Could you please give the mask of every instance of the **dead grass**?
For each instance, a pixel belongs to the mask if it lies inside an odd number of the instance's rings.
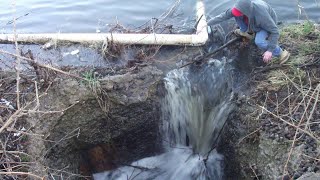
[[[302,24],[289,25],[289,26],[283,28],[281,32],[281,36],[280,40],[284,45],[297,52],[297,53],[293,55],[299,55],[301,59],[304,56],[312,54],[315,55],[320,54],[320,29],[311,22],[307,21]]]
[[[281,33],[281,42],[292,54],[291,59],[287,62],[285,66],[276,66],[278,67],[254,76],[256,89],[253,92],[251,100],[262,110],[263,114],[258,117],[258,121],[267,123],[271,122],[277,124],[282,130],[287,129],[294,132],[294,136],[289,136],[286,140],[292,144],[287,155],[287,160],[283,164],[283,175],[289,175],[292,179],[294,173],[301,170],[294,167],[298,166],[291,163],[291,158],[296,146],[303,144],[308,145],[311,138],[319,147],[320,139],[320,133],[318,126],[320,123],[320,104],[319,100],[320,92],[320,55],[320,36],[319,29],[308,21],[303,24],[290,25],[284,28]],[[319,156],[304,154],[314,159],[319,159]],[[280,136],[284,136],[283,132],[279,131]],[[267,129],[264,133],[270,133]]]

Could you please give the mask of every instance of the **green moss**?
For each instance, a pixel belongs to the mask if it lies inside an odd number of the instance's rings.
[[[30,156],[23,154],[20,155],[21,162],[30,162],[31,160]]]

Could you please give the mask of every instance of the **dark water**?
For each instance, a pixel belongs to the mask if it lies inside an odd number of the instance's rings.
[[[264,0],[267,2],[272,5],[272,6],[276,11],[278,15],[280,21],[289,22],[297,22],[295,21],[300,20],[307,19],[304,17],[306,17],[304,12],[302,12],[302,15],[299,15],[299,11],[297,1],[299,1],[301,6],[303,7],[308,17],[313,20],[317,22],[320,22],[320,0]],[[234,4],[235,0],[227,0],[223,1],[219,0],[206,0],[207,8],[207,15],[212,16],[214,16],[220,13],[225,9],[228,7],[232,6]]]
[[[176,1],[174,0],[164,0],[158,1],[138,0],[131,1],[123,0],[80,0],[76,1],[64,0],[55,1],[49,0],[26,0],[17,2],[17,12],[16,17],[22,17],[17,21],[19,33],[24,33],[35,32],[33,33],[48,32],[95,32],[99,30],[102,32],[118,22],[127,27],[138,26],[143,24],[154,17],[156,18],[160,16],[173,6]],[[0,27],[4,33],[12,31],[12,24],[11,24],[13,8],[11,1],[1,0],[0,13]],[[191,14],[194,10],[193,0],[184,0],[179,7],[180,8],[179,17],[174,18],[182,25],[185,24]]]
[[[62,32],[95,32],[99,30],[102,32],[107,31],[111,24],[121,23],[127,27],[139,26],[146,22],[152,18],[161,16],[165,12],[172,7],[176,0],[163,0],[159,1],[145,0],[136,0],[132,1],[124,0],[76,0],[78,1],[64,0],[55,1],[49,0],[25,0],[23,1],[17,1],[17,10],[16,17],[20,17],[17,22],[18,26],[18,31],[21,33]],[[182,0],[178,10],[174,15],[170,17],[175,27],[184,28],[189,28],[193,25],[194,15],[194,8],[195,0]],[[296,0],[266,0],[276,9],[281,21],[287,21],[291,22],[299,19],[299,12]],[[1,0],[0,13],[0,25],[1,33],[10,33],[12,30],[12,25],[10,22],[13,18],[12,0]],[[234,0],[205,0],[206,7],[208,16],[213,16],[218,14],[227,8],[233,5]],[[301,4],[305,9],[310,19],[320,22],[320,0],[300,0]],[[301,18],[305,18],[304,14]]]

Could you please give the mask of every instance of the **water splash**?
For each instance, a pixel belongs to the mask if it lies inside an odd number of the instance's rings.
[[[163,118],[162,132],[164,145],[166,149],[166,153],[156,156],[147,158],[134,162],[129,166],[119,168],[113,171],[95,174],[93,179],[100,180],[115,179],[119,180],[136,179],[143,180],[147,179],[158,180],[205,180],[212,179],[216,180],[223,179],[223,156],[217,153],[214,148],[216,144],[221,130],[227,119],[228,115],[233,109],[231,101],[232,96],[229,78],[223,63],[217,60],[212,60],[207,67],[201,69],[197,68],[175,70],[170,72],[165,79],[165,86],[167,90],[167,94],[162,104]]]
[[[214,152],[209,156],[206,164],[204,163],[202,158],[198,155],[194,155],[191,149],[185,148],[175,148],[168,152],[161,155],[143,159],[135,162],[131,164],[131,168],[130,166],[120,168],[111,172],[100,173],[94,175],[94,179],[105,180],[109,179],[112,180],[116,179],[119,180],[131,180],[129,179],[142,180],[203,180],[212,179],[217,180],[222,179],[222,156]]]
[[[164,111],[164,116],[167,120],[164,121],[164,127],[165,141],[170,143],[172,145],[182,145],[189,146],[197,153],[204,155],[208,153],[220,134],[220,131],[233,107],[230,101],[232,95],[228,75],[224,67],[224,63],[219,63],[221,62],[213,59],[211,66],[191,71],[175,70],[170,72],[165,79],[166,81],[166,88],[168,92],[163,105]]]

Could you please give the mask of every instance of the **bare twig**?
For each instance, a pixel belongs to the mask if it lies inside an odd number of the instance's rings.
[[[265,111],[281,121],[301,131],[302,132],[303,132],[308,135],[315,140],[316,140],[316,142],[320,143],[320,140],[317,138],[311,133],[301,128],[300,127],[293,124],[287,121],[273,113],[265,108],[266,107],[258,106],[261,108],[265,110]]]
[[[6,163],[15,164],[20,164],[22,165],[18,165],[11,168],[24,167],[29,167],[26,165],[31,164],[36,164],[36,162],[23,162],[19,161],[21,162],[17,161],[19,162],[14,162],[6,161]],[[4,170],[8,170],[6,169],[1,169]]]
[[[48,170],[53,171],[56,173],[61,173],[62,176],[62,172],[64,174],[70,175],[68,176],[72,177],[70,176],[74,177],[78,177],[80,179],[84,179],[89,180],[92,178],[89,176],[84,176],[79,174],[75,174],[64,170],[62,169],[55,169],[48,167]],[[55,175],[57,174],[50,173],[52,178],[52,174]],[[63,177],[59,178],[62,180],[63,180]]]
[[[67,72],[61,70],[57,68],[53,67],[49,65],[47,65],[41,64],[29,58],[23,57],[19,55],[14,54],[6,51],[0,50],[0,53],[5,54],[11,55],[11,56],[15,57],[19,57],[21,59],[31,62],[36,63],[36,65],[47,69],[52,70],[65,75],[79,79],[86,81],[88,80],[84,78],[77,75],[71,74]]]
[[[299,154],[306,157],[308,157],[306,158],[312,159],[319,162],[320,160],[320,159],[309,156],[305,154]]]
[[[257,174],[251,165],[249,165],[251,169],[254,174],[256,179],[259,180],[259,178]]]
[[[40,107],[40,103],[38,90],[37,81],[34,81],[35,85],[36,97],[36,105],[34,109],[35,110],[36,110]]]
[[[16,97],[17,104],[17,108],[19,111],[20,107],[20,71],[21,65],[20,67],[21,61],[19,57],[20,56],[16,56],[16,64],[15,68],[16,72],[16,91],[17,99]],[[19,51],[17,39],[16,22],[16,0],[14,0],[12,1],[13,11],[13,24],[14,38],[16,54],[18,55],[19,53]]]
[[[285,165],[283,170],[283,174],[286,174],[289,162],[294,149],[295,143],[296,142],[299,131],[298,128],[297,128],[295,132],[294,138],[292,143],[291,146],[289,154]],[[311,103],[312,98],[311,98],[310,98],[304,109],[305,109],[302,115],[298,124],[298,126],[299,128],[303,122],[303,118],[305,117]],[[313,115],[314,110],[317,103],[317,101],[316,101],[314,106],[309,116],[306,124],[304,129],[305,131],[307,130],[306,128],[312,115]],[[312,95],[313,98],[318,88],[315,89]],[[303,100],[307,96],[308,92],[304,97]],[[317,95],[317,100],[318,98],[319,92]]]
[[[16,118],[22,115],[22,109],[17,110],[14,114],[12,114],[2,127],[0,129],[0,134],[1,134],[3,130],[7,128],[11,123],[15,121]]]
[[[22,155],[31,156],[26,153],[19,151],[8,151],[0,150],[0,154],[6,153],[11,154],[24,154]]]
[[[257,132],[259,132],[262,127],[260,127],[251,133],[247,135],[241,139],[239,140],[238,145],[245,139],[254,134]]]
[[[6,25],[9,25],[14,23],[14,21],[15,20],[16,21],[15,22],[20,19],[24,17],[29,15],[31,13],[27,12],[29,13],[26,13],[18,17],[14,18],[15,19],[14,20],[13,20],[8,21]]]
[[[320,84],[319,84],[314,91],[313,95],[311,96],[315,96],[314,95],[317,90],[318,92],[316,95],[315,101],[312,109],[310,113],[305,126],[305,130],[306,130],[308,125],[309,125],[311,119],[317,107],[319,99]],[[310,99],[311,101],[311,98]]]
[[[149,171],[153,169],[151,169],[146,167],[141,166],[137,166],[128,164],[122,164],[125,166],[131,167],[137,169],[145,171]]]
[[[41,177],[31,173],[23,172],[0,172],[0,175],[24,175],[32,177],[37,179],[44,180],[44,177]]]
[[[286,174],[289,162],[291,158],[291,154],[292,155],[296,140],[297,140],[298,132],[299,132],[297,128],[295,134],[293,141],[291,145],[290,151],[285,165],[283,170],[283,174]]]
[[[68,133],[58,141],[54,141],[54,145],[53,145],[44,152],[44,155],[47,155],[48,152],[51,152],[49,151],[58,145],[62,142],[75,137],[79,137],[80,133],[80,129],[81,131],[80,127],[78,127],[76,128],[70,132]]]
[[[26,132],[17,130],[13,128],[8,127],[7,130],[7,131],[12,132],[19,133],[24,135],[33,136],[40,137],[44,137],[44,135],[31,133]]]
[[[309,95],[308,94],[308,93],[305,93],[304,89],[305,89],[301,84],[301,87],[298,86],[297,83],[296,83],[284,73],[282,72],[283,75],[291,82],[294,87],[304,95],[305,95],[313,99],[314,99],[314,97]],[[308,90],[309,93],[310,89],[312,89],[311,85],[309,88],[309,92]]]
[[[63,110],[59,111],[53,111],[45,112],[41,111],[27,110],[31,104],[32,105],[36,100],[37,103],[37,98],[41,98],[42,96],[46,95],[46,90],[42,95],[38,96],[35,101],[32,101],[27,104],[23,107],[16,111],[14,111],[16,112],[9,117],[9,118],[0,129],[0,134],[2,133],[4,129],[5,129],[19,117],[20,117],[28,113],[41,113],[45,114],[56,113],[62,113],[67,110],[69,109],[78,103],[78,102],[70,106]]]

